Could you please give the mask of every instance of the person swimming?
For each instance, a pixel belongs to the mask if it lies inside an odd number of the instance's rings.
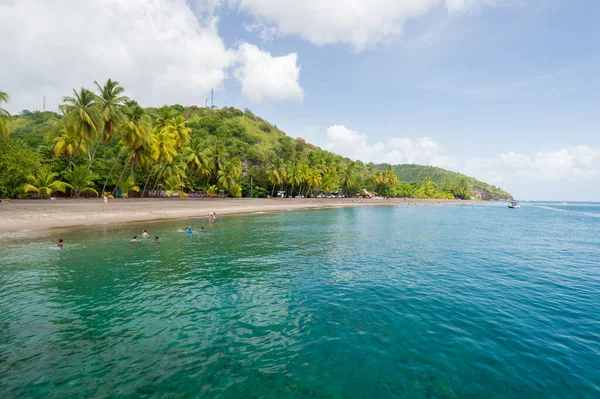
[[[146,229],[144,229],[142,233],[142,237],[144,238],[148,238],[149,236],[149,235]]]
[[[204,231],[205,230],[204,227],[200,227],[202,228],[199,230]]]
[[[159,241],[159,237],[157,236],[155,237],[154,238],[154,243],[158,243]]]
[[[185,230],[186,234],[192,234],[192,229],[190,227],[186,227]]]
[[[133,243],[137,243],[138,241],[138,236],[134,236],[132,240],[130,241]]]
[[[64,244],[63,239],[59,239],[56,241],[58,248],[64,248]]]

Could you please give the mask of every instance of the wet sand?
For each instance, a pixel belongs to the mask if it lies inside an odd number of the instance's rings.
[[[46,230],[53,228],[158,220],[208,217],[208,212],[215,212],[217,217],[224,215],[331,208],[361,206],[401,206],[478,203],[478,201],[412,199],[363,199],[249,199],[213,198],[191,199],[168,198],[152,199],[110,199],[108,209],[104,209],[103,199],[73,199],[43,200],[11,200],[0,203],[0,239],[17,233],[21,235],[34,236]]]

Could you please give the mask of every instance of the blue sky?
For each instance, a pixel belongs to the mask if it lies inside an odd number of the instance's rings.
[[[322,2],[311,0],[285,2],[272,0],[123,0],[91,1],[83,7],[69,7],[74,0],[49,1],[46,7],[23,0],[0,1],[0,35],[4,26],[17,40],[2,50],[15,55],[8,65],[0,66],[0,76],[11,76],[8,82],[0,81],[0,87],[11,95],[10,111],[40,108],[42,91],[52,107],[73,87],[90,86],[94,79],[103,80],[109,76],[120,81],[143,105],[160,105],[166,102],[202,105],[211,88],[215,87],[215,105],[249,108],[293,136],[299,136],[322,147],[362,161],[431,164],[457,170],[498,185],[522,199],[600,200],[600,51],[600,2],[577,0],[367,0]],[[72,23],[73,18],[90,22],[90,26]],[[110,29],[110,36],[92,33]]]

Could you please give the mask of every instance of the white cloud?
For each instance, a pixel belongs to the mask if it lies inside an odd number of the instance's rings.
[[[257,47],[248,43],[242,43],[239,47],[239,65],[234,74],[241,84],[242,93],[253,102],[257,103],[275,100],[279,101],[292,100],[302,101],[305,96],[299,82],[300,67],[296,64],[298,59],[296,52],[283,56],[275,57],[266,51],[262,51]]]
[[[444,5],[449,12],[464,12],[482,4],[493,4],[493,0],[327,0],[293,0],[289,1],[271,0],[229,0],[229,3],[246,11],[262,23],[275,25],[278,33],[285,35],[296,35],[316,45],[348,44],[359,50],[389,40],[402,34],[404,23],[409,19],[425,15],[438,5]]]
[[[426,137],[417,139],[403,138],[392,138],[385,144],[380,142],[372,144],[367,143],[367,135],[349,129],[342,125],[332,125],[327,130],[327,142],[324,147],[328,150],[342,155],[352,159],[358,159],[366,162],[399,164],[412,163],[451,167],[455,161],[450,157],[441,156],[442,149],[438,142]]]
[[[327,129],[325,149],[332,151],[349,158],[366,162],[400,164],[411,163],[437,166],[460,172],[504,189],[520,199],[579,200],[600,200],[600,149],[584,145],[558,149],[554,151],[526,154],[514,152],[506,152],[493,157],[476,157],[460,160],[454,156],[445,154],[440,143],[426,137],[416,139],[395,137],[386,142],[368,143],[368,135],[349,129],[342,125],[332,125]]]
[[[217,19],[207,17],[205,21],[200,22],[185,0],[70,0],[40,1],[14,0],[0,4],[0,34],[5,40],[0,41],[0,52],[7,56],[0,64],[0,76],[4,77],[2,89],[11,95],[10,110],[17,111],[26,108],[41,108],[42,94],[46,94],[50,109],[59,103],[64,95],[69,95],[72,88],[91,87],[94,80],[103,81],[110,77],[120,82],[132,96],[145,105],[160,105],[166,103],[203,103],[204,96],[210,89],[219,87],[227,77],[227,70],[235,60],[235,52],[227,49],[217,30]],[[204,2],[208,9],[219,2]]]

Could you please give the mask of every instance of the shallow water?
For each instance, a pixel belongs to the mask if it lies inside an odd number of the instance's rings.
[[[205,220],[91,228],[63,235],[67,247],[60,251],[49,240],[11,241],[0,249],[0,391],[3,397],[119,397],[462,398],[600,398],[600,217],[600,206],[523,205],[520,210],[508,210],[506,205],[356,208],[218,218],[212,225]],[[162,239],[157,245],[146,239],[134,245],[128,241],[143,228]],[[191,237],[179,232],[187,223],[196,231]]]

